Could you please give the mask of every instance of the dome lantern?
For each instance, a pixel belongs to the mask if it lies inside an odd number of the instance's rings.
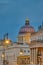
[[[28,22],[30,22],[28,18],[27,18],[25,22],[25,25],[29,25],[30,23]]]

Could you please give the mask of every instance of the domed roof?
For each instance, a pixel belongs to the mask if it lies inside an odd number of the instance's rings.
[[[35,32],[34,27],[31,26],[29,20],[27,19],[26,18],[25,25],[20,28],[19,34],[26,33],[30,33],[28,32],[32,33]]]

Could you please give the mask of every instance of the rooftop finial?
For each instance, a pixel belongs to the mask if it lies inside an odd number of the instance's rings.
[[[29,25],[29,19],[27,17],[26,20],[25,25]]]

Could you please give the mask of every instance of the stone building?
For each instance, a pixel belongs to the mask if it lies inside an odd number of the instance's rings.
[[[40,27],[39,25],[39,28],[37,32],[31,35],[31,39],[30,48],[30,53],[31,51],[30,56],[30,62],[31,64],[29,65],[33,64],[31,65],[43,65],[43,23]]]
[[[10,41],[10,46],[9,44],[7,48],[5,45],[5,52],[4,50],[5,54],[5,62],[9,65],[26,65],[30,64],[30,46],[29,48],[31,34],[35,32],[34,28],[30,25],[30,21],[27,19],[26,18],[25,25],[21,27],[19,32],[18,35],[18,40],[19,41],[15,42]],[[3,65],[3,60],[2,55],[3,57],[2,53],[3,55],[3,43],[6,43],[2,41],[4,40],[0,40],[0,65]]]
[[[29,58],[30,54],[30,50],[28,45],[26,44],[19,45],[18,43],[9,42],[12,43],[12,44],[7,47],[5,47],[5,51],[2,50],[4,50],[4,49],[2,45],[0,47],[0,64],[3,65],[3,57],[2,56],[3,52],[5,52],[5,62],[8,61],[8,64],[11,65],[20,65],[25,64],[25,65],[30,63],[31,62],[27,60],[30,60],[30,56]],[[26,63],[24,62],[27,61]],[[1,43],[1,42],[0,41],[0,43]]]

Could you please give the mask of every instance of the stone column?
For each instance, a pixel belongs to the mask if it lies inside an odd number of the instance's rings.
[[[38,48],[36,48],[35,55],[35,62],[37,65],[37,61],[38,57],[37,59]]]
[[[32,49],[30,49],[30,64],[32,61]]]
[[[30,63],[37,64],[37,54],[38,48],[32,48],[30,52]]]
[[[35,58],[36,52],[35,51],[35,47],[33,51],[34,52],[34,56],[33,61],[34,59],[33,63],[35,64],[35,60],[36,62]]]
[[[33,63],[33,57],[34,59],[33,52],[34,54],[33,49],[32,47],[32,49],[32,55],[31,60],[32,58],[32,65]]]

